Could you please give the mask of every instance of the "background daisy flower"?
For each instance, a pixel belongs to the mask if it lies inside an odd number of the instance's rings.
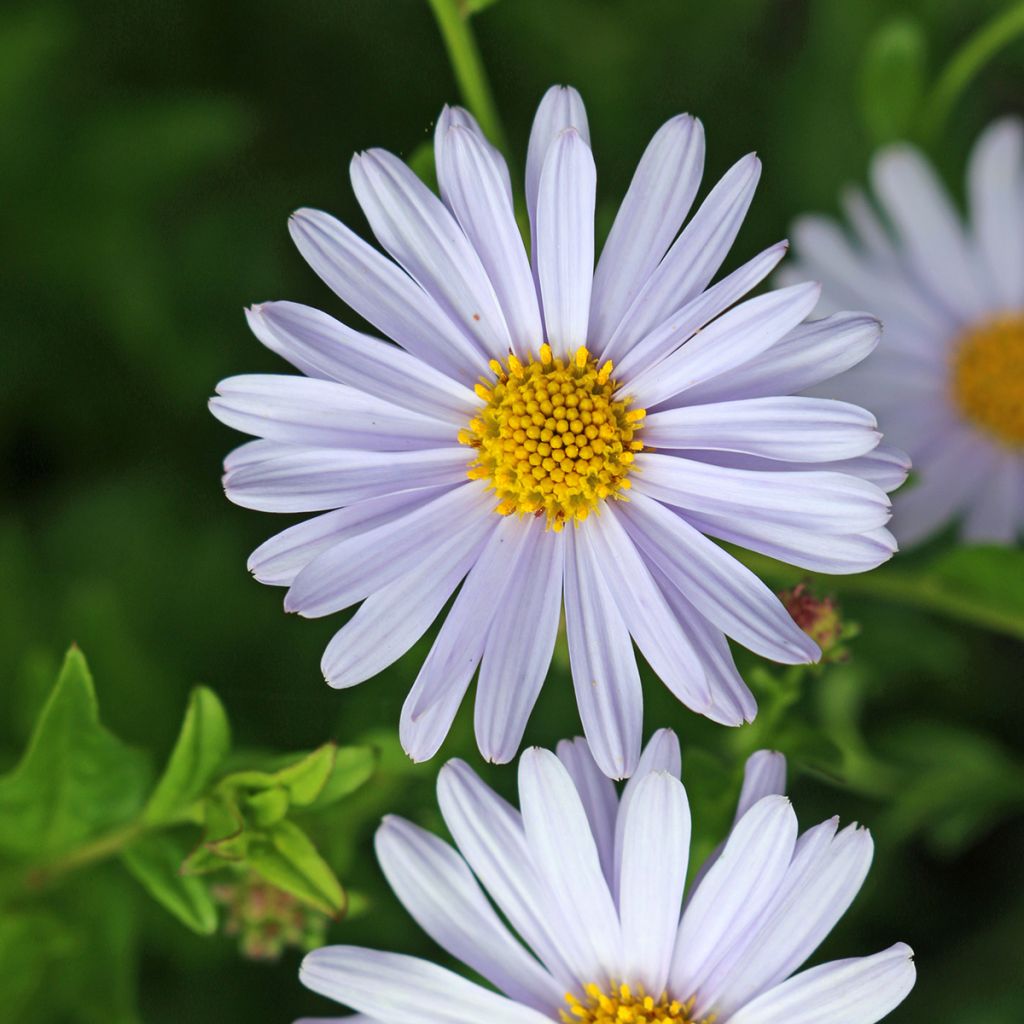
[[[916,543],[961,517],[964,540],[1013,543],[1024,525],[1024,126],[1014,118],[994,122],[976,142],[967,169],[968,221],[965,225],[926,157],[907,143],[890,146],[876,155],[871,168],[871,186],[883,218],[861,190],[850,188],[842,196],[850,234],[828,217],[806,216],[793,225],[800,265],[786,274],[810,273],[823,282],[825,309],[859,303],[879,314],[885,325],[883,343],[867,361],[828,384],[820,393],[870,403],[890,439],[911,454],[917,479],[896,501],[894,528],[901,543]]]
[[[781,755],[763,750],[750,759],[733,829],[684,900],[691,826],[687,796],[679,777],[679,748],[674,734],[665,729],[653,737],[621,797],[598,769],[584,740],[562,741],[556,754],[534,747],[523,753],[519,766],[519,810],[499,797],[462,761],[450,761],[438,776],[439,805],[457,849],[408,821],[387,817],[376,835],[377,856],[391,886],[418,924],[447,952],[492,985],[497,992],[416,957],[345,946],[325,947],[306,956],[299,976],[305,985],[385,1024],[476,1024],[481,1020],[534,1024],[553,1020],[573,1024],[873,1024],[894,1009],[914,987],[915,971],[910,948],[901,942],[875,955],[829,962],[795,974],[848,908],[866,876],[872,856],[872,837],[856,824],[839,831],[837,818],[830,819],[800,834],[793,808],[783,795],[785,763]]]
[[[709,538],[735,543],[816,571],[847,573],[868,570],[892,555],[887,489],[902,481],[906,462],[880,442],[873,415],[852,404],[792,395],[861,361],[878,342],[875,319],[851,312],[804,324],[820,295],[815,284],[799,284],[740,301],[776,267],[787,246],[776,244],[710,286],[740,227],[761,171],[753,154],[733,165],[682,228],[698,190],[705,151],[702,125],[685,114],[668,121],[648,144],[594,269],[595,171],[583,103],[572,89],[553,88],[538,109],[529,144],[525,182],[533,260],[519,237],[506,164],[464,110],[445,109],[434,138],[440,199],[397,157],[377,149],[355,156],[350,170],[355,193],[388,259],[326,213],[301,209],[291,220],[292,237],[312,267],[344,301],[397,345],[355,332],[322,312],[288,302],[263,303],[247,313],[255,336],[307,376],[241,376],[222,381],[210,407],[224,423],[259,437],[228,456],[224,481],[228,498],[245,507],[281,513],[323,513],[272,538],[252,554],[249,569],[263,583],[288,587],[285,609],[315,618],[363,604],[327,647],[321,668],[332,687],[349,687],[377,674],[416,642],[462,583],[403,709],[400,737],[413,759],[436,753],[478,668],[475,729],[483,756],[500,763],[513,758],[547,670],[564,606],[572,674],[584,729],[603,772],[628,777],[637,765],[642,727],[642,690],[632,641],[680,701],[718,722],[736,725],[755,716],[756,702],[736,671],[725,636],[783,664],[814,661],[820,653],[762,581]]]

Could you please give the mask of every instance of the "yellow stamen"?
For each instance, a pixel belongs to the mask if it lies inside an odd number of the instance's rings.
[[[697,1017],[693,1015],[696,999],[694,995],[684,1002],[669,998],[666,992],[656,999],[645,992],[643,986],[611,983],[606,990],[593,982],[585,986],[582,995],[566,992],[565,1000],[569,1009],[559,1011],[563,1024],[714,1024],[716,1014],[712,1013]]]
[[[466,428],[457,433],[460,443],[477,449],[477,458],[467,471],[472,479],[489,479],[499,515],[544,515],[550,528],[558,532],[567,521],[583,521],[602,500],[625,498],[636,454],[645,448],[639,437],[646,410],[631,407],[629,398],[616,398],[619,385],[611,376],[612,364],[607,360],[601,368],[585,347],[578,348],[570,361],[554,355],[548,344],[540,345],[539,359],[528,358],[525,362],[510,354],[505,367],[496,360],[490,363],[495,380],[481,379],[474,389],[483,404]]]
[[[1024,315],[1003,315],[984,322],[964,333],[955,346],[952,355],[951,389],[954,400],[966,418],[984,431],[1002,442],[1017,448],[1024,447]]]

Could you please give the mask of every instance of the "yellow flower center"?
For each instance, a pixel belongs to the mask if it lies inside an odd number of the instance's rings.
[[[630,399],[615,399],[618,383],[612,379],[611,361],[600,367],[584,346],[568,361],[554,356],[549,345],[541,345],[538,358],[523,362],[510,354],[506,366],[493,359],[490,365],[496,379],[483,381],[474,388],[483,403],[478,413],[458,436],[461,443],[477,449],[477,458],[468,471],[472,479],[489,479],[498,500],[496,511],[504,515],[546,515],[549,527],[559,531],[567,520],[583,520],[603,499],[618,498],[630,487],[629,475],[636,453],[644,447],[636,437],[646,412],[630,407]]]
[[[991,435],[1014,446],[1024,446],[1024,315],[1005,315],[984,322],[966,332],[956,345],[952,361],[952,390],[955,401],[965,416]]]
[[[658,999],[646,994],[642,987],[631,988],[628,984],[612,985],[606,993],[598,985],[591,983],[585,987],[583,999],[568,992],[565,997],[569,1009],[559,1011],[564,1024],[713,1024],[716,1015],[712,1014],[697,1019],[692,1016],[695,996],[684,1002],[670,999],[664,994]]]

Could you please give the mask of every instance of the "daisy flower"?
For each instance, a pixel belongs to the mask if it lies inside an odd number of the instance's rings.
[[[829,383],[827,394],[870,403],[890,439],[911,453],[917,480],[896,499],[894,529],[901,543],[912,545],[959,519],[964,540],[1013,544],[1024,526],[1024,126],[1015,118],[994,122],[975,143],[967,169],[968,220],[965,224],[933,169],[918,149],[902,143],[878,152],[869,175],[877,207],[862,191],[851,188],[842,196],[850,233],[825,216],[804,217],[793,228],[801,267],[824,283],[824,301],[833,308],[860,302],[879,314],[886,327],[880,347],[866,362]]]
[[[517,231],[506,164],[464,110],[444,110],[435,137],[440,199],[399,159],[379,149],[356,155],[350,165],[353,188],[385,256],[326,213],[301,209],[291,220],[292,237],[306,260],[343,301],[396,344],[356,332],[324,313],[289,302],[264,303],[247,311],[253,333],[306,376],[247,375],[222,381],[210,406],[223,423],[259,437],[228,456],[224,481],[228,498],[247,508],[284,513],[323,513],[278,534],[253,553],[248,568],[263,583],[287,587],[285,609],[314,618],[362,604],[327,647],[321,667],[330,686],[350,687],[380,672],[415,644],[459,589],[403,708],[400,729],[405,750],[418,761],[436,753],[478,668],[475,731],[483,756],[501,763],[514,757],[549,664],[563,607],[574,686],[585,733],[604,772],[624,778],[636,768],[642,730],[641,684],[632,642],[681,702],[718,722],[736,725],[755,716],[756,703],[734,667],[725,636],[784,664],[814,661],[820,654],[768,587],[709,537],[741,545],[810,569],[842,573],[868,570],[892,555],[887,489],[904,477],[902,457],[882,446],[873,416],[852,404],[792,395],[860,361],[877,343],[876,320],[853,312],[803,324],[818,300],[818,286],[804,283],[740,301],[777,266],[787,246],[775,244],[710,287],[750,204],[761,168],[755,155],[744,156],[714,188],[681,230],[699,187],[704,155],[703,126],[691,116],[676,116],[657,132],[643,156],[594,269],[595,170],[583,104],[573,89],[554,88],[539,106],[528,149],[525,188],[533,241],[531,260]]]
[[[866,876],[872,856],[871,835],[854,824],[840,831],[835,817],[800,833],[792,806],[783,794],[785,762],[780,754],[763,751],[751,757],[734,827],[683,903],[692,825],[675,735],[666,729],[654,736],[621,796],[598,768],[584,739],[562,742],[555,753],[534,747],[523,753],[519,765],[519,810],[492,792],[463,761],[451,761],[439,773],[439,806],[457,849],[403,818],[386,817],[375,838],[379,861],[393,890],[422,929],[445,951],[491,985],[493,990],[420,958],[348,946],[326,947],[306,955],[299,976],[306,986],[384,1024],[480,1024],[550,1024],[873,1024],[894,1009],[914,986],[912,950],[902,942],[874,955],[834,961],[795,973],[842,917]]]

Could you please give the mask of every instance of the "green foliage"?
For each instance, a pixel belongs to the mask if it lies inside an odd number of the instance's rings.
[[[866,49],[862,66],[860,87],[862,115],[870,136],[876,145],[908,137],[914,133],[925,89],[927,69],[927,42],[921,26],[914,20],[903,18],[888,23],[877,31]]]

